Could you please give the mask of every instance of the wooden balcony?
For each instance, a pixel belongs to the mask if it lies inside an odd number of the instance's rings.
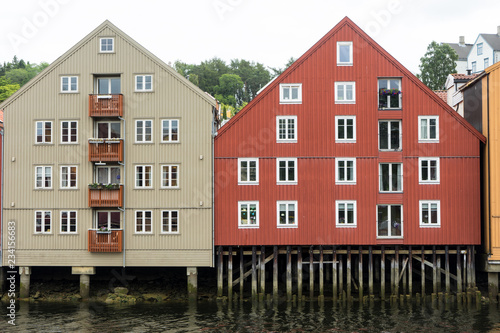
[[[119,185],[117,189],[97,189],[89,188],[88,203],[89,207],[123,207],[123,185]]]
[[[89,162],[123,162],[123,141],[120,139],[113,140],[111,139],[107,140],[95,141],[95,139],[89,139]]]
[[[91,94],[89,97],[89,117],[123,117],[123,95],[119,94],[111,95],[102,95]]]
[[[100,232],[95,229],[88,229],[88,252],[99,252],[103,253],[116,252],[122,252],[122,244],[123,240],[122,236],[123,230],[112,230],[108,232]]]

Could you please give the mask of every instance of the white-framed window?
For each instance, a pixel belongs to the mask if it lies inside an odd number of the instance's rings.
[[[335,82],[335,103],[338,104],[351,104],[355,103],[355,82]]]
[[[388,205],[382,204],[377,206],[377,238],[401,238],[403,235],[403,209],[402,205]]]
[[[135,232],[136,234],[145,233],[152,233],[152,211],[148,210],[138,210],[136,211],[135,228]]]
[[[153,89],[153,84],[152,75],[136,75],[135,78],[135,91],[138,92],[145,92],[152,91]]]
[[[107,37],[105,38],[100,38],[100,52],[103,53],[110,53],[114,52],[114,38]]]
[[[353,64],[353,42],[351,41],[344,41],[340,42],[337,42],[337,65],[340,66],[352,66]]]
[[[243,185],[258,185],[259,181],[259,158],[238,158],[238,184]]]
[[[336,202],[336,227],[357,227],[357,218],[356,201],[348,200],[350,201],[338,200]]]
[[[298,206],[297,201],[277,201],[277,227],[282,228],[298,228]]]
[[[379,78],[378,81],[379,109],[401,109],[402,107],[401,82],[401,78]]]
[[[73,143],[78,143],[78,121],[61,121],[61,142],[62,144]]]
[[[336,142],[352,143],[356,143],[356,116],[335,116],[335,138]]]
[[[482,55],[483,53],[483,43],[478,43],[477,46],[477,55]]]
[[[52,187],[52,166],[35,166],[35,188],[38,189],[51,189]]]
[[[297,162],[297,158],[279,158],[276,160],[277,170],[277,184],[288,185],[295,185],[298,183],[297,174],[297,168],[298,170]]]
[[[136,175],[135,188],[152,188],[152,165],[136,165],[135,172]]]
[[[297,116],[276,116],[276,130],[277,136],[276,138],[278,143],[297,143]]]
[[[175,210],[163,210],[162,213],[162,233],[174,234],[178,234],[179,232],[179,211]]]
[[[440,184],[440,159],[435,157],[419,157],[419,184]]]
[[[335,165],[336,177],[335,175],[336,184],[356,184],[356,158],[335,158]]]
[[[96,177],[95,181],[98,183],[107,184],[121,184],[120,167],[116,166],[98,166],[97,169]]]
[[[484,68],[485,70],[488,66],[489,68],[489,58],[485,58],[484,61]]]
[[[61,211],[60,214],[60,233],[63,234],[77,233],[77,211]]]
[[[162,170],[161,178],[162,180],[161,187],[164,188],[178,188],[179,186],[179,165],[163,165],[161,166]]]
[[[152,136],[153,128],[153,121],[151,120],[136,120],[136,143],[152,143],[153,141],[153,134]]]
[[[259,228],[259,201],[238,201],[238,228]]]
[[[61,179],[60,188],[63,189],[76,189],[77,187],[77,166],[61,166]]]
[[[78,76],[61,76],[61,92],[64,93],[73,93],[78,92]]]
[[[379,120],[379,150],[388,150],[392,151],[397,150],[401,150],[402,146],[401,145],[402,137],[401,124],[401,120]]]
[[[35,233],[38,234],[50,234],[52,229],[52,212],[50,211],[35,211]]]
[[[177,119],[163,119],[162,122],[162,141],[160,142],[179,142],[179,120]]]
[[[97,211],[95,214],[95,223],[94,225],[96,229],[104,229],[113,230],[120,229],[121,225],[121,213],[118,211]]]
[[[439,116],[419,116],[418,119],[419,123],[418,134],[419,138],[419,142],[424,142],[435,143],[439,142]]]
[[[379,173],[380,177],[380,192],[403,192],[403,176],[402,163],[380,163]]]
[[[302,103],[302,84],[300,83],[293,83],[291,84],[280,84],[280,104],[298,104]]]
[[[441,227],[440,212],[440,200],[419,200],[420,222],[420,227]]]
[[[477,66],[475,61],[473,62],[472,63],[472,73],[478,72],[477,71]]]
[[[39,144],[51,144],[52,142],[52,121],[37,121],[36,124],[36,143]]]

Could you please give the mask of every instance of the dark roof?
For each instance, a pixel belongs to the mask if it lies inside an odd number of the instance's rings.
[[[447,102],[447,91],[445,90],[437,90],[433,91],[438,95],[438,97],[442,99],[443,101]]]
[[[469,53],[473,45],[474,44],[463,44],[461,45],[457,43],[444,43],[447,44],[454,49],[457,54],[459,59],[458,60],[466,61]]]
[[[487,43],[495,50],[500,50],[500,36],[497,34],[480,34]]]

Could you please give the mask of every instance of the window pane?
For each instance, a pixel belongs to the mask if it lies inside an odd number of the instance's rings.
[[[295,120],[293,119],[289,119],[288,122],[288,139],[295,139]]]
[[[288,224],[293,225],[295,224],[295,205],[293,204],[289,204],[288,207]]]
[[[345,162],[343,161],[339,161],[338,164],[338,174],[339,172],[338,180],[342,181],[346,180],[345,177]]]
[[[422,217],[422,223],[427,224],[429,223],[429,211],[428,204],[426,203],[422,203],[422,213],[421,211]]]
[[[339,59],[341,63],[347,63],[351,62],[350,57],[350,45],[339,45]]]
[[[254,204],[250,204],[250,224],[256,224],[257,220],[257,216],[256,205]]]
[[[338,131],[338,139],[345,139],[345,126],[344,128],[345,120],[343,119],[338,119],[338,127],[337,125]]]
[[[345,205],[344,203],[339,203],[338,206],[338,224],[345,224],[346,222]]]
[[[346,122],[347,122],[346,131],[346,139],[353,139],[354,137],[354,130],[353,119],[347,119]]]
[[[247,174],[248,176],[248,162],[246,161],[241,161],[240,175],[241,181],[248,181]]]
[[[286,181],[286,161],[279,161],[279,180],[282,181]]]
[[[286,224],[286,204],[280,204],[279,207],[280,217],[279,222],[281,224]]]
[[[428,139],[427,124],[427,119],[421,119],[421,125],[420,123],[421,129],[421,139]]]
[[[298,87],[294,87],[290,88],[292,89],[292,99],[294,100],[298,100],[299,96],[298,98],[298,91],[299,91]]]
[[[400,147],[399,139],[400,139],[400,133],[399,126],[400,128],[400,123],[396,121],[392,121],[394,122],[390,122],[391,126],[391,145],[390,149],[399,149]]]
[[[436,119],[429,119],[429,139],[436,139],[437,137],[437,132],[436,134],[437,128],[436,123]]]
[[[379,123],[380,143],[379,142],[380,148],[381,149],[387,149],[389,148],[388,143],[388,123],[385,121]]]
[[[250,175],[249,180],[252,181],[256,181],[257,179],[257,172],[256,161],[250,161],[249,163],[250,167],[249,169]]]
[[[400,236],[402,235],[401,212],[401,206],[399,205],[392,205],[391,208],[391,236]]]
[[[151,75],[147,75],[146,77],[145,75],[145,90],[151,90],[152,88],[152,77]]]
[[[389,185],[389,164],[381,164],[381,191],[388,191],[390,190]]]
[[[346,180],[350,181],[354,180],[354,175],[353,173],[354,169],[353,165],[353,161],[347,161],[347,166],[346,170],[347,176]]]
[[[143,76],[136,76],[136,90],[143,90]]]
[[[422,160],[422,165],[421,170],[422,176],[422,180],[429,180],[428,167],[428,161],[426,160]]]
[[[430,214],[431,214],[430,218],[430,222],[433,224],[437,224],[438,220],[437,204],[436,203],[432,203],[431,206],[431,210]]]
[[[110,93],[113,94],[120,94],[121,90],[121,83],[120,78],[112,78],[114,79],[110,79],[111,89]]]
[[[283,99],[285,100],[289,100],[290,98],[290,88],[288,87],[283,87]]]
[[[388,236],[388,225],[389,223],[388,218],[389,220],[388,211],[388,206],[384,205],[379,205],[378,208],[378,236]]]
[[[171,214],[171,231],[174,232],[178,232],[178,212],[176,211],[172,211]]]
[[[354,223],[354,205],[352,203],[348,203],[347,206],[347,223],[352,224]]]
[[[111,228],[114,229],[120,229],[120,212],[111,212],[110,215],[111,221],[110,219]]]
[[[288,181],[295,181],[295,173],[294,175],[295,169],[295,162],[293,161],[288,161]]]
[[[241,217],[240,216],[241,222],[241,224],[244,225],[248,224],[248,205],[244,204],[242,206],[241,204],[241,209],[240,213]]]
[[[344,100],[344,94],[345,96],[344,89],[344,85],[338,85],[337,88],[337,99],[340,101]]]
[[[352,101],[354,99],[353,94],[353,85],[346,85],[346,100]]]
[[[171,166],[171,186],[175,187],[178,186],[178,170],[177,166]]]

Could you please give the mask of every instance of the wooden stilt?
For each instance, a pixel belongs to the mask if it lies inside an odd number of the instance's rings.
[[[408,261],[409,259],[408,266],[408,277],[409,293],[410,297],[412,297],[413,289],[413,278],[412,280],[413,272],[413,267],[412,263],[413,261],[412,252],[412,248],[413,247],[409,246],[409,252]]]
[[[333,250],[333,261],[332,270],[333,290],[333,299],[334,303],[336,303],[338,299],[338,285],[337,262],[337,255],[335,247]]]
[[[254,246],[252,246],[252,290],[252,298],[255,298],[257,295],[257,279],[256,256],[256,247]]]
[[[223,255],[222,246],[219,246],[217,255],[218,257],[218,264],[217,285],[217,296],[222,298],[223,294]]]
[[[359,290],[358,288],[359,296],[359,301],[361,302],[363,299],[363,261],[362,248],[360,245],[358,253],[358,278]]]
[[[239,265],[240,269],[240,279],[239,283],[240,291],[240,299],[243,299],[244,285],[244,260],[243,247],[240,247],[240,261]]]
[[[351,278],[352,280],[351,271],[351,248],[349,245],[347,248],[347,268],[346,266],[347,274],[347,300],[350,301],[351,301],[351,289],[352,283]]]
[[[438,290],[437,285],[437,259],[435,246],[434,245],[432,249],[433,261],[433,293],[436,294],[437,294]]]
[[[310,299],[312,300],[314,296],[314,272],[313,261],[314,257],[313,250],[313,246],[310,246],[309,253],[309,283]]]
[[[421,249],[421,288],[422,298],[425,298],[425,261],[424,246],[422,246]]]
[[[323,248],[324,247],[320,246],[320,253],[319,272],[319,294],[322,298],[324,295],[324,280],[323,261]]]
[[[476,286],[476,276],[475,259],[475,247],[473,246],[471,246],[471,260],[472,268],[471,266],[472,278],[472,287],[475,288]]]
[[[391,260],[391,274],[390,278],[391,284],[391,295],[394,295],[395,293],[395,257],[392,257]]]
[[[338,255],[339,261],[338,273],[339,289],[339,295],[342,295],[344,291],[343,286],[343,260],[342,255]]]
[[[381,278],[380,277],[380,256],[375,256],[374,261],[374,267],[375,281],[376,281],[380,282]]]
[[[399,296],[399,274],[400,276],[399,265],[400,260],[399,251],[399,246],[396,246],[395,251],[395,294],[398,298]]]
[[[232,247],[229,247],[228,252],[228,296],[229,300],[232,300],[233,296],[233,260]]]
[[[382,300],[385,300],[385,292],[386,294],[385,287],[385,255],[384,246],[382,246],[381,252],[380,271],[380,275],[381,291],[381,295],[380,295]]]
[[[446,293],[449,295],[451,291],[450,280],[450,271],[449,252],[449,247],[447,246],[445,246],[445,272],[446,270],[445,277]]]
[[[369,269],[369,294],[371,297],[374,293],[373,284],[373,259],[372,246],[369,246],[369,263],[368,261]]]
[[[437,264],[436,268],[437,274],[437,289],[438,293],[442,292],[441,283],[441,279],[442,276],[441,271],[441,255],[437,255]]]
[[[273,249],[273,297],[276,298],[278,297],[278,291],[279,293],[278,286],[278,246],[274,246]]]
[[[291,301],[292,299],[292,269],[291,250],[291,246],[287,246],[287,262],[286,281],[287,297],[287,301]]]
[[[467,249],[467,287],[469,288],[473,288],[472,269],[472,246],[468,246]]]
[[[298,298],[300,302],[302,300],[303,286],[303,269],[302,254],[302,250],[300,246],[297,249],[297,278]]]
[[[263,300],[265,296],[265,247],[263,246],[261,246],[260,263],[260,289],[261,299]]]
[[[461,294],[463,289],[461,261],[461,259],[460,246],[457,246],[457,252],[456,256],[457,256],[456,260],[457,264],[457,288],[457,294]]]

